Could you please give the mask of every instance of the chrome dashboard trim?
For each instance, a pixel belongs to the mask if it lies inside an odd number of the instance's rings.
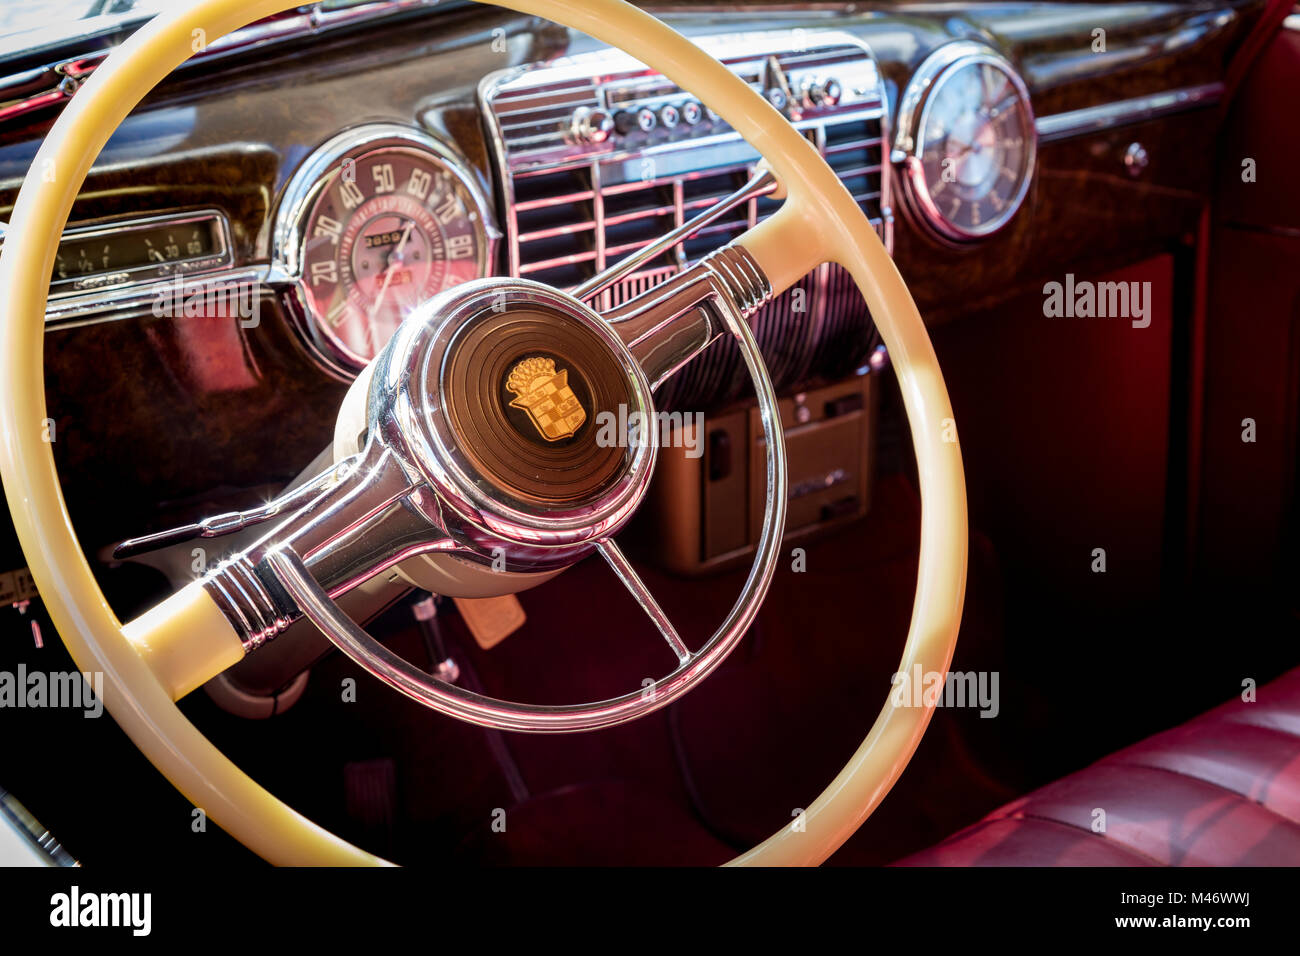
[[[628,256],[573,291],[574,297],[585,301],[638,270],[668,249],[678,246],[694,233],[708,225],[739,205],[749,203],[754,198],[771,194],[779,188],[778,180],[769,170],[763,169],[743,187],[687,222]],[[677,201],[680,206],[680,188]]]
[[[137,218],[75,225],[65,231],[60,242],[116,233],[171,223],[179,225],[201,221],[214,222],[221,245],[220,253],[179,263],[175,271],[164,271],[157,267],[138,267],[116,274],[135,277],[114,283],[103,282],[86,289],[59,288],[68,281],[52,281],[48,295],[45,321],[47,329],[74,324],[88,324],[92,321],[109,321],[126,316],[115,314],[120,310],[124,313],[137,314],[140,309],[152,305],[161,291],[173,288],[174,281],[180,276],[183,289],[217,277],[234,280],[249,279],[248,270],[233,267],[233,246],[229,221],[223,211],[212,208],[204,208],[188,212],[161,214]],[[0,223],[0,250],[7,231],[7,225]],[[97,313],[106,313],[95,320],[87,318]]]
[[[57,299],[51,296],[45,318],[45,331],[130,319],[150,312],[160,295],[170,293],[175,289],[176,275],[163,279],[133,286],[108,288]],[[201,289],[208,283],[216,282],[252,285],[271,288],[272,282],[266,263],[244,267],[228,268],[197,274],[189,274],[182,280],[181,289],[183,293]]]
[[[507,68],[488,75],[480,82],[478,96],[497,178],[510,276],[520,276],[522,265],[515,174],[582,168],[590,172],[592,187],[592,226],[596,238],[594,254],[588,255],[596,275],[605,271],[614,255],[605,249],[606,222],[601,174],[601,165],[744,142],[739,134],[730,129],[692,138],[623,149],[612,139],[595,148],[574,146],[543,161],[513,158],[504,128],[492,103],[509,86],[531,79],[538,88],[587,79],[602,91],[646,82],[645,65],[622,51],[607,49],[584,52],[567,58]],[[853,91],[855,95],[878,97],[878,103],[859,110],[822,111],[793,109],[788,121],[812,139],[820,152],[826,156],[826,126],[877,119],[880,125],[880,166],[861,172],[880,175],[880,217],[872,219],[888,251],[893,252],[894,211],[892,205],[892,169],[887,157],[892,138],[888,89],[873,50],[865,40],[852,33],[831,28],[803,30],[796,50],[787,31],[759,31],[736,34],[693,34],[688,38],[723,62],[809,53],[823,47],[846,46],[861,51],[874,73],[874,89]],[[691,218],[691,211],[683,209],[679,184],[675,188],[674,226],[680,227]],[[822,267],[815,272],[818,303],[826,300],[829,271]],[[757,199],[750,201],[748,218],[751,229],[757,222]],[[536,203],[538,208],[562,203],[564,196]],[[678,246],[676,270],[687,266]],[[627,278],[630,284],[647,274],[643,271]],[[530,271],[541,271],[543,266],[534,262]],[[565,264],[560,260],[545,267]]]
[[[1060,113],[1037,117],[1036,125],[1040,142],[1051,142],[1194,110],[1215,106],[1221,102],[1225,89],[1223,83],[1216,82],[1156,93]]]

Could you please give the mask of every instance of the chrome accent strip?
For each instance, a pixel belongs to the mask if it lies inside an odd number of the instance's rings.
[[[130,287],[101,290],[51,301],[46,311],[45,326],[47,331],[128,319],[150,312],[160,296],[173,294],[175,287],[175,276],[170,278]],[[216,271],[182,279],[181,290],[183,296],[198,291],[213,283],[244,284],[272,287],[266,265]]]
[[[190,212],[165,214],[72,226],[63,233],[60,243],[131,232],[167,224],[182,225],[195,222],[206,222],[214,224],[220,245],[219,251],[209,256],[187,260],[177,260],[175,271],[164,271],[170,264],[136,267],[119,271],[118,275],[135,277],[112,284],[102,283],[86,289],[65,288],[76,280],[51,280],[45,319],[47,328],[66,319],[102,310],[130,309],[134,305],[151,305],[162,292],[173,290],[178,276],[184,290],[219,276],[249,278],[246,270],[233,268],[233,246],[229,221],[224,212],[214,208],[204,208]],[[0,223],[0,250],[7,232],[7,224]]]
[[[286,609],[283,614],[271,600],[269,592],[257,580],[256,571],[243,555],[223,565],[226,576],[225,580],[235,593],[224,592],[228,598],[237,595],[242,607],[251,615],[254,629],[245,645],[246,652],[277,636],[283,628],[279,626],[281,621],[286,621],[292,615]]]
[[[1119,126],[1133,124],[1197,109],[1208,108],[1221,102],[1225,88],[1223,83],[1217,82],[1146,95],[1066,112],[1037,117],[1036,125],[1040,142],[1050,142],[1098,132]]]
[[[625,148],[614,148],[585,157],[559,159],[546,162],[526,162],[515,168],[514,173],[522,172],[531,175],[581,168],[590,163],[609,164],[665,154],[669,155],[709,147],[743,142],[743,138],[731,129],[688,139],[650,144],[641,147]],[[795,129],[805,133],[823,128],[858,121],[882,118],[881,108],[870,107],[862,110],[846,110],[812,118],[787,120]],[[859,142],[868,146],[877,140],[873,138]],[[851,145],[847,143],[835,151],[843,151]]]
[[[717,287],[729,297],[730,304],[742,319],[748,321],[772,296],[772,287],[768,278],[751,254],[741,245],[732,243],[702,260],[701,264],[715,276]]]
[[[260,616],[250,611],[234,596],[243,593],[225,578],[225,569],[220,567],[204,579],[204,587],[240,637],[242,647],[246,653],[259,647],[265,642],[266,636],[263,630],[253,624],[251,619]]]

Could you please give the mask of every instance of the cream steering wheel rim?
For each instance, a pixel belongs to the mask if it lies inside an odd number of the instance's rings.
[[[155,767],[212,820],[268,861],[279,864],[382,864],[382,860],[326,831],[280,801],[241,771],[182,715],[173,698],[237,660],[238,642],[216,607],[193,592],[129,625],[131,641],[105,601],[71,525],[44,429],[43,318],[55,252],[75,198],[108,137],[147,93],[196,49],[246,24],[297,5],[295,0],[203,0],[157,16],[111,54],[66,107],[36,155],[15,205],[0,265],[0,287],[6,290],[11,313],[0,326],[0,473],[26,560],[55,626],[81,670],[104,672],[106,707]],[[821,261],[837,261],[852,274],[891,353],[913,437],[922,504],[919,569],[912,619],[898,670],[946,673],[954,650],[962,610],[967,562],[967,524],[964,476],[949,399],[927,331],[906,286],[870,223],[816,150],[765,101],[724,67],[657,19],[619,0],[500,0],[498,5],[556,22],[626,51],[701,98],[762,154],[789,192],[782,209],[741,239],[779,293]],[[914,753],[933,713],[933,704],[896,708],[887,700],[860,747],[822,794],[805,809],[800,827],[786,826],[733,863],[775,865],[820,864],[849,837],[883,799]]]

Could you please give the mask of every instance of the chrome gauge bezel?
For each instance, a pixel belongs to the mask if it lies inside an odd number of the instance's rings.
[[[1037,152],[1036,123],[1029,92],[1019,72],[1010,61],[985,44],[973,41],[954,41],[938,48],[925,59],[909,81],[899,102],[897,135],[890,160],[900,167],[905,211],[932,237],[949,244],[965,245],[993,236],[1008,226],[1025,203],[1036,172]],[[1002,73],[1015,90],[1025,115],[1025,148],[1024,173],[1004,209],[973,228],[954,223],[938,209],[926,176],[922,158],[925,150],[924,131],[937,94],[949,80],[966,67],[988,65]]]
[[[340,132],[313,152],[291,177],[278,208],[271,235],[271,280],[279,288],[286,311],[310,354],[329,374],[350,382],[369,362],[354,353],[327,330],[323,316],[317,315],[307,291],[304,269],[307,224],[318,197],[341,172],[343,161],[350,156],[358,161],[379,150],[390,149],[420,152],[456,179],[472,203],[479,223],[477,270],[479,279],[490,275],[494,269],[501,234],[483,185],[465,160],[448,145],[420,129],[396,123],[371,123]]]

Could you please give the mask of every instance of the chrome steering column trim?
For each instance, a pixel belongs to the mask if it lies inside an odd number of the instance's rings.
[[[277,636],[303,615],[297,605],[289,598],[266,560],[270,551],[291,549],[300,554],[331,595],[341,595],[369,578],[416,554],[455,549],[434,517],[430,516],[416,484],[383,444],[371,440],[361,453],[332,467],[306,485],[292,490],[266,508],[276,513],[290,512],[287,517],[252,545],[218,563],[200,581],[238,633],[246,654]]]
[[[268,588],[260,578],[258,569],[246,555],[240,554],[222,562],[202,579],[201,583],[238,634],[245,653],[250,653],[276,637],[301,616],[296,606],[282,598],[279,588]]]

